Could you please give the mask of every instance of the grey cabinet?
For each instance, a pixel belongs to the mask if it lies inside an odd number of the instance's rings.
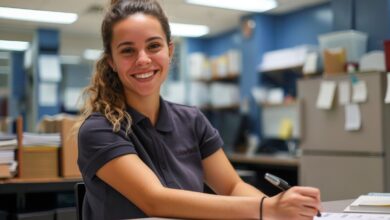
[[[329,80],[337,82],[350,79],[348,75],[327,77],[326,79],[303,79],[298,82],[298,96],[302,103],[302,136],[301,147],[302,151],[301,164],[299,172],[299,184],[315,186],[321,188],[323,200],[349,199],[368,192],[381,192],[390,190],[389,157],[389,136],[385,133],[390,132],[390,110],[389,105],[384,104],[386,84],[384,73],[373,72],[357,74],[358,79],[366,82],[368,94],[368,101],[359,104],[362,120],[362,128],[357,131],[348,131],[344,130],[345,116],[345,109],[343,105],[339,105],[336,94],[332,109],[328,110],[316,109],[316,102],[322,80]]]

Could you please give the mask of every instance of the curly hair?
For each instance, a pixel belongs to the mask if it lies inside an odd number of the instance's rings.
[[[105,115],[112,125],[114,132],[118,132],[123,124],[126,128],[126,131],[129,131],[131,127],[132,119],[126,110],[126,105],[123,85],[120,80],[117,73],[110,67],[108,60],[112,57],[111,44],[114,25],[120,21],[136,13],[140,13],[152,16],[158,20],[166,36],[167,42],[171,42],[171,34],[168,20],[159,3],[155,0],[111,0],[111,5],[104,18],[102,23],[101,30],[104,51],[101,57],[97,62],[95,66],[95,71],[92,77],[90,85],[85,88],[82,96],[85,102],[81,110],[82,116],[78,127],[92,112],[99,112]]]

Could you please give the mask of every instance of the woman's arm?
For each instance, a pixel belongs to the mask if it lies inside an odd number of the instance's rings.
[[[318,189],[310,187],[294,187],[289,190],[267,199],[264,201],[263,214],[264,219],[311,219],[316,214],[318,209],[320,209],[320,193]],[[218,194],[224,195],[257,197],[260,198],[264,196],[264,194],[256,188],[242,181],[232,166],[222,149],[220,149],[202,161],[205,175],[205,182]]]
[[[205,181],[208,186],[214,190],[214,192],[220,195],[243,196],[261,197],[265,195],[256,188],[246,183],[240,178],[235,170],[232,166],[222,149],[220,149],[202,161],[205,176]]]
[[[112,160],[99,169],[97,173],[98,177],[121,193],[123,195],[130,200],[149,216],[169,217],[198,219],[259,219],[259,209],[260,197],[237,197],[213,195],[202,193],[167,188],[162,185],[156,176],[143,162],[137,155],[130,154],[122,156]]]
[[[99,169],[96,175],[101,179],[110,185],[135,204],[149,216],[169,217],[199,219],[259,219],[260,213],[259,209],[261,197],[233,196],[214,195],[183,190],[172,189],[162,186],[155,174],[147,167],[137,155],[124,155],[112,160]],[[315,196],[318,191],[310,192],[303,188],[301,191],[295,190],[289,190],[284,194],[265,200],[264,207],[263,220],[270,220],[277,219],[302,220],[311,219],[316,213],[316,209],[319,208],[319,200]],[[224,189],[218,189],[220,192]]]

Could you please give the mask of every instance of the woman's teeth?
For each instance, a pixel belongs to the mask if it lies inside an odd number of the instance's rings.
[[[149,73],[137,74],[136,73],[135,78],[142,79],[144,79],[150,77],[155,73],[153,72],[147,72]]]

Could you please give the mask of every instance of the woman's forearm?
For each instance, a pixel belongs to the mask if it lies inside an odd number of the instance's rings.
[[[156,195],[151,198],[150,209],[145,211],[151,216],[172,217],[180,218],[203,219],[259,219],[260,213],[259,209],[261,197],[227,196],[215,195],[167,188],[163,188],[160,192],[156,192]]]
[[[239,181],[234,187],[230,194],[232,196],[242,196],[257,197],[261,197],[265,195],[265,194],[253,186],[244,182],[245,181]]]

